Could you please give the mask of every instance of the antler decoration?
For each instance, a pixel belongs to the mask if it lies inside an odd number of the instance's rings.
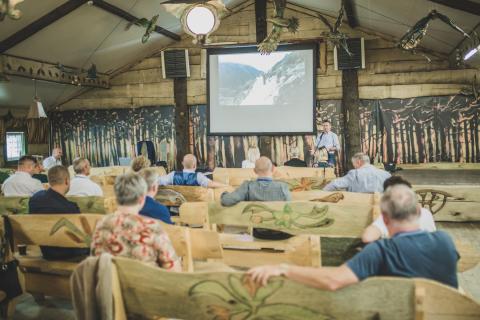
[[[17,20],[21,18],[21,14],[20,10],[14,8],[19,4],[25,0],[1,0],[0,5],[0,22],[4,20],[6,16],[7,16],[12,19]]]
[[[432,214],[436,214],[447,204],[448,198],[452,198],[455,200],[465,200],[460,197],[456,197],[449,193],[444,191],[432,189],[421,189],[415,191],[420,198],[420,203],[422,207],[428,206],[428,207]],[[439,204],[437,200],[442,202]],[[430,195],[430,197],[427,196]]]
[[[262,54],[269,54],[277,49],[283,29],[286,28],[289,32],[293,33],[297,32],[299,25],[299,21],[297,17],[284,18],[284,12],[286,5],[286,0],[274,0],[274,6],[275,16],[266,20],[273,24],[272,30],[262,42],[258,46],[258,51]]]
[[[411,28],[407,32],[399,41],[397,45],[399,48],[416,54],[416,50],[415,50],[427,32],[428,27],[431,20],[439,19],[451,27],[455,30],[461,33],[466,37],[471,38],[464,30],[457,26],[455,22],[446,16],[440,13],[433,9],[429,14],[421,19]],[[427,59],[430,63],[430,59],[424,55]]]
[[[342,0],[341,5],[336,22],[333,27],[328,20],[322,15],[318,13],[318,18],[329,28],[329,32],[322,32],[322,36],[329,42],[334,46],[338,48],[339,47],[343,48],[349,56],[354,55],[350,51],[348,47],[347,41],[348,37],[345,33],[340,32],[339,29],[341,27],[344,14],[344,0]]]

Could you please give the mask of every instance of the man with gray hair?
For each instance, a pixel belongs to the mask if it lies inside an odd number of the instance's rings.
[[[333,191],[343,189],[345,189],[350,192],[370,193],[373,192],[383,192],[383,182],[390,177],[390,173],[379,169],[370,164],[369,156],[363,153],[356,153],[351,159],[354,169],[350,170],[345,176],[336,179],[325,186],[323,190],[326,191]]]
[[[90,175],[90,164],[88,160],[84,158],[75,158],[72,164],[75,175],[71,182],[70,189],[67,195],[70,196],[94,196],[103,197],[103,191],[99,185],[89,179],[91,178],[87,177]]]
[[[291,195],[287,184],[279,181],[273,181],[273,165],[270,159],[264,156],[262,156],[256,161],[254,171],[257,175],[257,181],[245,181],[234,191],[230,193],[224,192],[221,196],[221,204],[224,206],[232,206],[242,201],[291,201]],[[255,237],[263,239],[273,239],[273,240],[289,238],[288,234],[278,231],[263,229],[254,229],[253,234]]]
[[[160,220],[168,224],[173,224],[168,208],[155,200],[158,190],[158,172],[153,168],[144,168],[138,173],[145,181],[147,185],[147,192],[144,206],[140,211],[140,215],[146,216],[152,218]]]
[[[283,166],[300,167],[307,167],[307,163],[299,158],[300,154],[299,149],[298,147],[292,147],[290,150],[290,160],[286,161]]]
[[[265,266],[253,268],[248,272],[254,281],[265,286],[271,276],[283,276],[310,286],[333,291],[374,276],[394,276],[410,278],[425,278],[437,281],[455,288],[458,286],[456,265],[459,257],[454,244],[449,235],[442,231],[429,232],[420,230],[418,221],[419,215],[416,196],[413,190],[404,185],[397,185],[387,189],[381,200],[381,212],[386,225],[392,238],[379,240],[368,245],[351,259],[339,267],[324,267],[318,268],[284,265]]]

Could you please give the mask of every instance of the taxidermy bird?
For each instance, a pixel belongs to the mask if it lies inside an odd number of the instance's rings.
[[[132,25],[143,27],[146,29],[145,33],[142,37],[142,43],[146,43],[149,39],[152,32],[155,31],[156,25],[159,16],[158,14],[154,16],[149,20],[145,18],[138,19],[128,23],[125,29],[125,30],[129,30]]]
[[[10,17],[12,19],[16,20],[20,19],[21,15],[21,14],[20,10],[14,8],[19,4],[25,0],[1,0],[0,5],[0,21],[4,20],[6,16]]]
[[[273,24],[271,32],[267,36],[258,46],[258,51],[262,54],[269,54],[277,49],[283,29],[287,29],[289,32],[293,33],[297,32],[299,25],[299,19],[295,17],[284,18],[284,13],[286,5],[286,0],[273,0],[275,16],[271,18],[265,20]]]
[[[327,40],[329,42],[338,49],[340,47],[344,49],[349,56],[353,55],[349,49],[347,41],[348,37],[345,33],[339,31],[339,29],[342,24],[344,13],[344,0],[342,0],[341,5],[337,19],[333,27],[328,20],[322,15],[318,13],[318,18],[329,28],[329,32],[322,32],[322,34]]]
[[[407,32],[399,41],[397,45],[399,48],[413,53],[414,54],[416,53],[415,49],[420,43],[424,36],[426,35],[429,24],[431,20],[439,19],[451,27],[455,30],[461,33],[466,37],[471,38],[464,30],[457,26],[455,22],[446,16],[440,13],[433,9],[429,14],[421,19],[411,28]],[[426,58],[430,60],[427,56]]]

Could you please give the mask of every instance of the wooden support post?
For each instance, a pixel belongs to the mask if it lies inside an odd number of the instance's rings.
[[[359,114],[360,116],[359,107],[360,105],[358,83],[358,76],[356,68],[351,70],[342,70],[342,108],[345,143],[345,167],[348,171],[352,166],[350,159],[356,153],[361,151],[360,136],[360,121]]]
[[[189,152],[189,117],[187,101],[187,78],[174,78],[174,90],[175,112],[175,119],[176,141],[176,168],[181,170],[182,164],[183,156]]]
[[[267,23],[266,19],[267,11],[267,1],[265,0],[255,0],[255,10],[256,32],[256,42],[259,43],[263,41],[266,38],[267,34]]]

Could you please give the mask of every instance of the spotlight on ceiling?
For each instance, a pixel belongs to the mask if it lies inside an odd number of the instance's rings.
[[[463,59],[466,60],[470,59],[473,56],[478,52],[480,46],[473,48],[466,53]]]
[[[214,6],[207,3],[200,4],[195,4],[187,8],[184,12],[181,18],[182,25],[185,32],[190,35],[194,38],[193,43],[198,43],[202,44],[209,43],[208,36],[213,32],[218,29],[220,23],[220,19],[217,12],[216,8]]]

